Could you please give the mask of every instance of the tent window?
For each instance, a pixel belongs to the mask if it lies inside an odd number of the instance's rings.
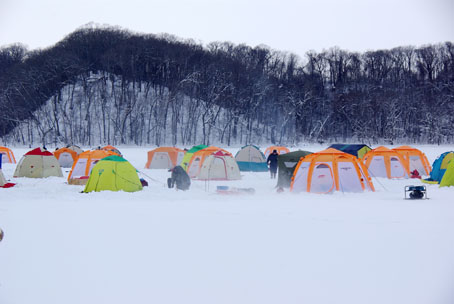
[[[292,168],[298,163],[296,162],[284,162],[284,165],[288,168]]]

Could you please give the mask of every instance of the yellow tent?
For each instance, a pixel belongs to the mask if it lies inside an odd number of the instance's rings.
[[[142,186],[136,170],[128,161],[121,157],[116,155],[112,155],[99,160],[93,168],[84,190],[83,192],[90,192],[95,191],[97,192],[106,190],[117,191],[133,192],[142,190]]]

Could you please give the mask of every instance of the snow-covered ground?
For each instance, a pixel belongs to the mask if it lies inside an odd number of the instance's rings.
[[[357,193],[336,193],[331,195],[276,193],[274,188],[276,181],[270,179],[268,173],[242,173],[242,180],[233,182],[211,182],[193,181],[190,191],[184,192],[166,188],[167,170],[145,170],[146,152],[152,148],[119,147],[126,158],[143,173],[149,184],[143,191],[134,193],[108,192],[82,194],[83,187],[67,185],[65,178],[48,178],[44,179],[12,178],[16,165],[4,164],[3,171],[6,178],[18,184],[12,189],[0,189],[0,226],[6,233],[0,245],[0,304],[56,303],[60,304],[91,303],[353,303],[443,304],[454,303],[454,187],[440,188],[436,185],[428,185],[429,200],[404,200],[404,185],[421,184],[416,180],[402,180],[372,179],[377,192]],[[215,192],[217,185],[255,188],[255,195],[220,195]],[[444,151],[454,150],[453,146],[416,146],[425,152],[431,162]],[[30,149],[12,148],[18,160]],[[318,151],[325,147],[304,145],[303,150]],[[226,149],[234,153],[239,149]]]

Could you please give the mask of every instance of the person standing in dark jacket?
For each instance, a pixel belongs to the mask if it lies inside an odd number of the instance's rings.
[[[270,175],[271,173],[271,178],[274,179],[276,178],[277,169],[278,165],[278,155],[277,150],[273,150],[273,152],[269,155],[267,159],[267,164],[269,165]]]

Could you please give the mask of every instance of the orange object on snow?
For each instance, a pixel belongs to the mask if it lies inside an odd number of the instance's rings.
[[[84,185],[87,183],[88,177],[90,174],[91,170],[98,160],[111,155],[118,155],[112,151],[102,150],[89,150],[89,151],[82,152],[74,163],[68,177],[68,184]]]
[[[383,146],[381,146],[368,152],[364,155],[363,161],[367,169],[369,174],[374,177],[386,177],[390,179],[395,178],[407,178],[410,176],[410,172],[406,162],[403,155],[394,150],[389,149]]]
[[[417,149],[410,146],[401,146],[396,148],[392,149],[402,155],[405,161],[405,163],[409,171],[417,170],[420,174],[429,176],[431,171],[431,166],[425,154],[421,151]]]
[[[281,146],[270,146],[265,150],[264,154],[266,158],[275,150],[276,150],[279,155],[287,153],[291,152],[290,151],[287,147]]]
[[[336,149],[328,148],[328,149],[308,155],[301,159],[296,166],[292,177],[292,181],[290,187],[290,191],[295,192],[330,193],[334,191],[353,192],[362,192],[366,190],[374,191],[375,190],[370,177],[361,161],[356,157],[350,154],[342,152]]]
[[[0,156],[2,156],[2,162],[5,163],[10,163],[15,164],[16,162],[14,155],[14,154],[11,149],[10,149],[6,147],[0,146]]]
[[[149,169],[170,169],[181,163],[185,152],[184,150],[174,147],[160,147],[155,149],[148,152],[148,159],[145,167]]]

